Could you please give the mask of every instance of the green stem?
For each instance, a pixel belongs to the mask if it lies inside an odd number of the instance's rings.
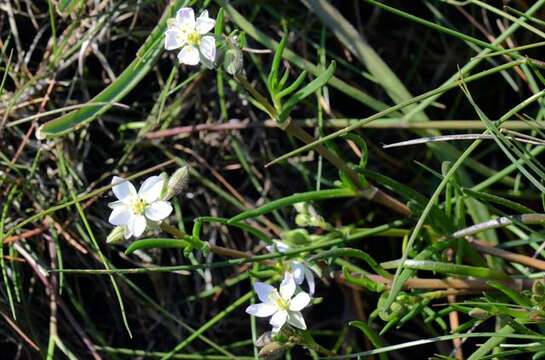
[[[349,235],[345,235],[322,243],[303,247],[284,253],[272,253],[261,255],[256,255],[249,258],[242,258],[232,259],[220,262],[199,264],[195,265],[182,265],[158,267],[135,268],[107,270],[99,269],[71,269],[53,270],[50,272],[60,272],[76,274],[108,274],[112,273],[121,274],[135,274],[151,272],[169,272],[185,270],[195,270],[209,268],[217,268],[256,262],[284,257],[289,258],[301,253],[340,245],[346,243],[359,240],[366,237],[374,236],[397,227],[402,226],[406,223],[400,220],[364,230]]]
[[[179,239],[191,240],[196,247],[196,248],[200,249],[204,246],[208,247],[210,251],[216,254],[227,257],[238,258],[249,258],[253,256],[249,253],[240,251],[220,246],[215,245],[196,239],[181,231],[169,224],[165,223],[161,223],[160,227],[164,231]]]
[[[242,75],[236,75],[235,78],[260,104],[264,106],[270,116],[274,119],[276,119],[278,114],[276,110],[262,94],[258,92],[252,84]]]

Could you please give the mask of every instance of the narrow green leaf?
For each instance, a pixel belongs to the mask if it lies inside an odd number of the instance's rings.
[[[381,283],[375,282],[368,278],[365,274],[361,274],[357,277],[352,276],[349,270],[345,267],[342,268],[344,278],[347,283],[368,289],[368,290],[379,293],[383,292],[385,288],[385,285]]]
[[[289,77],[289,69],[284,69],[284,72],[279,82],[278,83],[278,87],[279,89],[283,89]]]
[[[270,202],[258,208],[243,212],[229,219],[228,223],[233,223],[256,217],[273,211],[274,210],[292,205],[299,202],[337,198],[344,197],[352,197],[357,196],[357,192],[351,189],[342,188],[344,189],[333,189],[298,193],[279,199]]]
[[[495,140],[497,144],[504,153],[526,178],[538,189],[542,192],[545,192],[545,186],[543,186],[540,179],[545,179],[545,172],[540,163],[531,157],[527,157],[527,154],[519,149],[508,139],[499,130],[498,126],[500,126],[501,122],[496,123],[492,122],[480,108],[474,100],[466,84],[462,82],[461,86],[462,90],[473,107],[479,117],[487,127],[487,132],[495,135]],[[545,89],[523,101],[525,105],[529,105],[545,96]],[[524,167],[524,164],[526,165],[538,174],[538,179]],[[519,159],[526,159],[523,165],[518,163]]]
[[[373,344],[374,348],[378,349],[384,347],[385,345],[381,338],[379,337],[367,323],[360,321],[352,321],[348,324],[361,330],[364,334],[371,342]],[[387,354],[383,353],[379,353],[379,360],[387,360],[388,358]]]
[[[424,260],[412,260],[408,259],[403,261],[398,260],[390,261],[381,264],[385,269],[398,268],[402,263],[404,268],[416,270],[434,271],[440,273],[465,276],[469,276],[479,278],[509,281],[511,278],[503,272],[489,268],[455,264]]]
[[[356,258],[362,260],[369,265],[369,267],[373,270],[378,274],[386,278],[390,278],[393,276],[385,270],[378,262],[368,254],[362,250],[350,248],[339,248],[325,251],[309,259],[314,261],[322,259],[341,257],[347,257]]]
[[[338,10],[326,0],[302,0],[303,4],[319,17],[323,24],[328,27],[350,52],[351,52],[366,66],[369,71],[376,79],[380,79],[380,84],[394,102],[399,104],[413,97],[396,75],[359,33],[350,22],[346,20]],[[426,120],[427,118],[422,110],[414,117],[418,120]],[[403,111],[409,112],[415,108],[415,105],[410,105],[403,109]]]
[[[495,195],[486,192],[474,191],[470,189],[464,188],[463,187],[462,192],[466,194],[476,198],[482,201],[486,201],[500,205],[516,211],[520,213],[532,213],[536,212],[536,211],[527,207],[526,206],[508,199]]]
[[[264,46],[272,50],[276,49],[279,44],[264,33],[259,30],[241,14],[226,0],[216,0],[216,2],[222,6],[235,24],[248,35]],[[382,103],[365,92],[357,88],[350,85],[338,78],[333,77],[330,81],[330,85],[357,101],[374,110],[379,111],[383,110],[387,108],[386,104]],[[284,53],[284,57],[294,65],[313,74],[313,75],[318,76],[323,72],[322,68],[299,56],[289,49],[285,49]]]
[[[486,355],[491,352],[499,345],[504,342],[507,337],[515,332],[514,328],[508,325],[506,325],[496,332],[494,337],[490,337],[487,341],[468,357],[467,360],[480,360]]]
[[[532,305],[530,299],[522,294],[512,289],[501,283],[493,281],[487,283],[492,287],[502,292],[506,295],[517,304],[524,307],[532,307]]]
[[[107,103],[102,105],[84,107],[52,120],[40,126],[36,134],[36,136],[40,139],[64,135],[71,132],[92,121],[110,109],[114,103],[119,101],[133,89],[147,74],[152,68],[162,51],[162,42],[167,20],[172,15],[174,10],[186,4],[188,0],[177,0],[170,5],[165,11],[162,19],[149,36],[138,52],[137,56],[125,70],[120,74],[118,78],[91,100],[90,99],[89,104],[98,103]]]
[[[335,61],[332,61],[328,68],[319,76],[300,90],[298,91],[291,97],[288,100],[284,105],[282,111],[279,115],[278,121],[281,123],[285,121],[297,103],[298,103],[308,96],[315,93],[319,89],[327,83],[332,77],[335,71],[336,67]]]
[[[267,81],[269,90],[271,94],[275,94],[277,90],[278,80],[278,76],[280,65],[282,58],[287,42],[288,38],[288,34],[285,34],[279,44],[275,51],[272,64],[271,69],[269,73]]]
[[[278,98],[281,98],[290,94],[294,91],[301,86],[306,77],[307,72],[303,71],[291,85],[284,89],[280,91],[277,95]],[[279,88],[281,87],[280,85]]]
[[[215,29],[215,35],[218,37],[222,36],[224,28],[224,12],[223,8],[219,8],[221,9],[219,10],[216,18]]]
[[[129,255],[138,250],[143,250],[155,248],[181,248],[183,249],[191,247],[191,245],[188,241],[179,239],[159,238],[149,238],[135,241],[126,249],[125,254]]]

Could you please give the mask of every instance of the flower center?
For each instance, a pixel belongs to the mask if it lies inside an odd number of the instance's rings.
[[[187,43],[190,45],[194,46],[199,44],[201,36],[200,35],[198,32],[195,31],[190,33],[187,36]]]
[[[146,205],[145,201],[139,198],[132,202],[131,206],[133,213],[139,215],[143,213],[146,207]]]
[[[276,305],[279,309],[287,310],[289,307],[289,305],[287,301],[285,300],[280,296],[274,298],[274,301]]]

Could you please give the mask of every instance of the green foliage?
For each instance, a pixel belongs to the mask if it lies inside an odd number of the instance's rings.
[[[3,355],[9,358],[114,358],[205,359],[408,358],[407,348],[425,358],[448,359],[544,358],[545,285],[543,137],[545,81],[543,70],[544,22],[539,19],[545,0],[512,2],[510,8],[483,1],[404,2],[303,0],[299,2],[170,1],[117,1],[53,0],[43,3],[13,0],[1,6],[0,36],[0,312]],[[140,181],[157,174],[165,181],[159,198],[172,204],[172,212],[164,221],[148,221],[143,237],[126,239],[126,227],[109,225],[112,176]],[[176,52],[164,51],[166,23],[180,7],[191,5],[198,17],[205,8],[216,21],[212,34],[218,46],[215,65],[205,68],[179,65]],[[301,310],[307,329],[295,327],[293,320],[272,336],[269,320],[248,316],[243,309],[262,300],[252,287],[258,280],[278,288],[285,273],[299,271],[296,293],[311,292],[310,279],[317,281],[309,305]]]

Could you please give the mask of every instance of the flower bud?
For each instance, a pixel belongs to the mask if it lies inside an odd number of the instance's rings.
[[[273,341],[262,347],[258,354],[259,358],[265,360],[274,360],[279,358],[283,355],[286,350],[286,346],[278,342],[274,341]]]
[[[483,309],[479,308],[475,308],[471,310],[470,310],[468,314],[470,316],[477,319],[484,320],[488,319],[491,315],[489,312]]]
[[[256,341],[255,345],[259,348],[266,346],[268,344],[273,341],[272,338],[272,332],[270,331],[268,331],[264,333],[257,338]]]
[[[295,218],[295,222],[298,226],[302,227],[306,227],[310,225],[312,220],[308,214],[303,214],[299,213],[301,214],[297,214]]]
[[[243,65],[243,58],[241,50],[233,47],[229,49],[225,52],[223,65],[225,71],[229,74],[233,76],[238,75],[242,71]]]
[[[532,290],[532,294],[538,296],[545,296],[545,286],[543,281],[541,280],[537,280],[533,283]]]
[[[169,200],[173,197],[179,194],[183,191],[187,184],[189,179],[189,165],[185,165],[180,168],[172,175],[168,181],[166,194],[163,200]]]
[[[109,244],[114,244],[122,242],[125,238],[125,232],[126,230],[124,226],[117,226],[112,229],[112,230],[107,237],[106,242]]]
[[[282,234],[281,237],[284,242],[291,246],[304,246],[309,244],[310,243],[309,236],[308,232],[304,229],[295,229],[293,230],[287,231]]]
[[[296,224],[301,227],[306,227],[310,226],[319,227],[323,227],[327,225],[324,220],[310,204],[304,202],[300,202],[293,205],[298,214],[296,215],[295,220]]]

